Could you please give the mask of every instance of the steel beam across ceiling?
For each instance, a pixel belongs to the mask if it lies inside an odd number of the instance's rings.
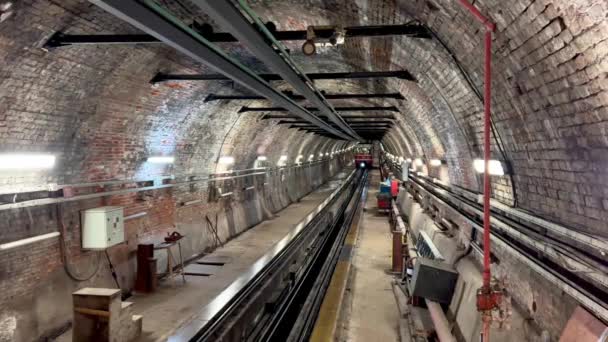
[[[370,121],[372,120],[359,121],[347,120],[351,126],[366,124],[390,124],[394,123],[393,121],[389,120],[384,120]],[[278,125],[287,124],[311,124],[303,120],[298,120],[292,121],[282,120],[277,123]]]
[[[255,26],[257,17],[250,13],[252,23],[231,1],[205,0],[192,0],[190,1],[212,17],[214,21],[233,35],[257,57],[271,69],[275,71],[299,93],[318,108],[320,112],[324,114],[342,130],[355,139],[359,139],[357,135],[339,115],[314,85],[296,66],[278,43],[273,43],[273,38],[271,34],[264,35],[260,32],[266,28],[262,25]],[[245,6],[241,2],[241,7]]]
[[[351,72],[340,72],[318,73],[307,73],[306,76],[311,80],[355,79],[396,78],[416,82],[416,78],[406,70],[397,70],[395,71],[373,71]],[[169,74],[158,72],[150,82],[152,84],[169,81],[227,81],[231,80],[230,78],[219,74]],[[284,79],[278,74],[273,74],[263,73],[258,75],[259,77],[267,81],[280,81]]]
[[[392,114],[384,114],[380,115],[342,115],[342,118],[346,120],[359,120],[380,119],[385,119],[394,120],[395,116]],[[279,119],[298,119],[298,116],[290,115],[273,115],[269,114],[263,116],[260,120]],[[327,118],[321,115],[320,114],[319,118],[326,120]]]
[[[399,112],[399,109],[395,106],[350,106],[346,107],[335,107],[335,110],[340,111],[380,111]],[[252,107],[244,106],[237,112],[241,113],[252,112],[284,112],[288,111],[287,109],[278,107]],[[315,107],[303,107],[309,111],[320,111],[320,109]]]
[[[135,0],[88,0],[92,3],[121,19],[164,42],[170,46],[199,62],[209,66],[218,72],[240,84],[254,93],[267,98],[282,107],[288,108],[290,112],[343,139],[350,140],[351,137],[335,129],[299,105],[284,94],[274,89],[265,81],[236,61],[232,59],[185,25],[163,11],[153,3],[146,0],[146,4]]]
[[[370,128],[374,129],[375,128],[379,128],[392,127],[393,123],[389,123],[373,124],[366,123],[364,124],[353,124],[351,127],[354,129]],[[308,124],[293,124],[288,127],[290,128],[316,128],[316,126]]]
[[[116,34],[110,35],[68,34],[58,31],[45,43],[44,47],[49,49],[74,45],[103,45],[126,44],[154,44],[163,43],[162,41],[153,36],[145,34]],[[344,28],[344,38],[389,36],[400,35],[408,36],[413,38],[432,39],[431,33],[426,26],[418,24],[399,24],[395,25],[355,26]],[[237,39],[229,33],[221,32],[213,32],[212,26],[207,24],[193,24],[191,27],[199,33],[207,40],[211,42],[237,42]],[[297,30],[279,31],[270,28],[277,26],[272,23],[269,28],[277,40],[284,41],[299,41],[307,39],[307,30]],[[314,27],[315,37],[323,39],[330,39],[336,32],[336,28]]]
[[[366,129],[361,128],[363,129],[359,129],[356,131],[363,132],[384,132],[388,130],[390,128],[364,128]],[[313,132],[326,132],[320,129],[311,128],[293,127],[301,130],[303,130]]]
[[[352,93],[340,94],[331,94],[323,93],[324,97],[329,100],[330,99],[391,99],[404,100],[405,98],[399,93],[383,93],[361,94]],[[205,98],[205,102],[220,100],[264,100],[265,98],[260,96],[254,95],[242,95],[236,94],[226,95],[214,94],[210,94]],[[291,93],[284,93],[293,100],[305,100],[304,96]]]

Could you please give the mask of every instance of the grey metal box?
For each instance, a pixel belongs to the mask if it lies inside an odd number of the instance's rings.
[[[423,258],[417,258],[414,267],[412,278],[410,284],[410,292],[413,296],[417,296],[441,303],[450,304],[458,277],[457,271],[450,265],[442,261]]]

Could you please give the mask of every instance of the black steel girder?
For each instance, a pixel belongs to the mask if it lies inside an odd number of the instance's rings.
[[[416,81],[413,75],[406,70],[400,70],[396,71],[349,72],[315,73],[309,73],[305,75],[310,79],[315,80],[342,79],[386,78],[395,78],[412,81]],[[153,84],[168,81],[229,81],[232,79],[220,74],[167,74],[158,72],[150,82]],[[277,74],[258,74],[259,77],[267,81],[279,81],[283,79]]]
[[[330,103],[329,104],[320,91],[312,82],[306,78],[305,74],[290,57],[280,44],[272,43],[273,37],[259,20],[252,20],[256,15],[243,3],[238,4],[230,1],[204,0],[193,0],[192,3],[211,17],[214,22],[237,38],[253,55],[271,70],[276,73],[296,91],[303,96],[323,114],[327,116],[339,129],[357,141],[357,135],[339,115]]]
[[[350,106],[348,107],[333,107],[337,111],[382,111],[399,112],[399,109],[395,106]],[[250,107],[244,106],[237,112],[241,113],[252,112],[285,112],[289,110],[279,107]],[[303,107],[309,111],[318,111],[317,107]]]
[[[369,124],[365,123],[367,124],[355,124],[351,125],[351,127],[360,129],[363,128],[381,128],[392,127],[393,123]],[[289,128],[315,128],[315,126],[314,125],[306,124],[294,124],[289,126]]]
[[[372,121],[368,120],[364,121],[355,121],[348,119],[346,121],[353,125],[374,124],[391,124],[395,123],[391,120],[380,120]],[[298,120],[292,121],[282,120],[277,123],[277,124],[281,125],[286,124],[308,124],[310,123],[304,120]]]
[[[211,43],[199,37],[187,27],[158,7],[133,0],[88,0],[97,6],[143,31],[163,41],[169,46],[199,62],[206,65],[246,88],[253,93],[266,97],[272,101],[275,105],[290,109],[292,113],[346,140],[352,140],[352,137],[337,130],[313,114],[307,111],[294,101],[275,89],[267,82],[255,76],[241,64],[232,58],[220,52],[218,48]]]
[[[383,93],[361,94],[354,94],[350,93],[346,94],[328,94],[323,91],[321,91],[326,99],[376,99],[374,98],[383,99],[393,99],[404,100],[405,98],[399,93]],[[236,94],[232,95],[227,95],[209,94],[204,101],[207,102],[219,100],[265,100],[266,98],[260,96],[254,95],[240,95]],[[304,96],[286,92],[284,94],[294,100],[305,100]]]
[[[388,128],[381,128],[375,129],[371,128],[369,129],[358,129],[356,130],[358,134],[362,132],[370,132],[374,133],[381,132],[386,132],[390,129]],[[318,129],[298,128],[296,129],[300,130],[305,131],[313,133],[321,133],[325,132],[325,131]]]
[[[145,44],[164,43],[152,35],[141,34],[107,35],[81,35],[65,34],[58,31],[45,43],[44,48],[54,48],[75,45],[132,44]],[[362,37],[369,37],[403,35],[415,38],[429,39],[432,37],[427,27],[419,24],[399,24],[393,25],[352,26],[344,28],[345,38]],[[207,40],[211,42],[237,42],[237,39],[229,33],[223,32],[214,32],[210,24],[199,24],[195,22],[190,26],[199,33]],[[299,41],[307,39],[307,30],[299,30],[277,31],[275,23],[268,23],[267,26],[277,40],[286,41]],[[336,28],[314,28],[315,36],[321,39],[329,39],[335,34]]]
[[[341,117],[347,121],[350,120],[358,120],[379,119],[383,119],[394,120],[395,116],[392,114],[368,115],[347,115],[341,115]],[[300,117],[293,115],[275,115],[270,114],[262,116],[261,120],[278,119],[300,119]],[[316,117],[326,121],[328,119],[324,116],[320,115]]]

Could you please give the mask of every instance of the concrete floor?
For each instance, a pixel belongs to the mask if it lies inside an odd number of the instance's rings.
[[[399,341],[398,327],[399,315],[391,284],[392,276],[387,273],[391,265],[392,238],[388,220],[386,214],[378,214],[376,198],[380,177],[378,170],[372,170],[370,184],[363,216],[359,229],[359,237],[353,259],[353,276],[350,286],[350,308],[344,318],[347,322],[342,325],[346,330],[342,335],[344,341],[360,342],[379,341],[386,342]]]
[[[164,341],[170,336],[181,326],[188,322],[194,314],[198,312],[234,281],[242,272],[248,268],[273,245],[280,240],[298,223],[302,220],[328,196],[340,184],[339,180],[346,178],[347,173],[340,173],[332,180],[310,194],[276,214],[276,218],[264,222],[246,231],[209,255],[228,257],[232,260],[220,268],[218,272],[211,276],[186,276],[186,284],[182,282],[181,276],[174,276],[173,278],[160,281],[157,291],[152,294],[137,294],[126,300],[134,302],[134,314],[143,315],[143,334],[137,341]],[[71,341],[71,329],[56,340],[62,342]]]

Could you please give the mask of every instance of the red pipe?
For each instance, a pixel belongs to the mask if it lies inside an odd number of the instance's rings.
[[[496,304],[491,288],[490,247],[490,189],[489,162],[491,156],[490,149],[491,106],[491,86],[492,80],[491,69],[492,53],[491,49],[492,39],[492,34],[495,30],[496,25],[486,17],[474,6],[466,0],[460,0],[460,3],[472,13],[482,24],[486,26],[485,39],[485,60],[484,83],[484,186],[483,190],[484,196],[483,206],[484,211],[483,252],[483,284],[478,299],[478,309],[483,310],[482,317],[483,323],[482,338],[484,342],[489,341],[489,334],[491,319],[491,310]],[[480,308],[479,302],[484,303]]]
[[[485,163],[484,172],[484,233],[483,239],[484,241],[484,259],[483,282],[484,286],[489,286],[491,278],[490,265],[490,189],[489,162],[491,156],[490,152],[491,102],[491,54],[492,32],[486,30],[485,37],[485,51],[484,94],[484,165]]]
[[[466,0],[460,0],[460,3],[472,13],[480,22],[486,26],[489,31],[494,32],[495,30],[496,25],[487,18],[473,5]]]

